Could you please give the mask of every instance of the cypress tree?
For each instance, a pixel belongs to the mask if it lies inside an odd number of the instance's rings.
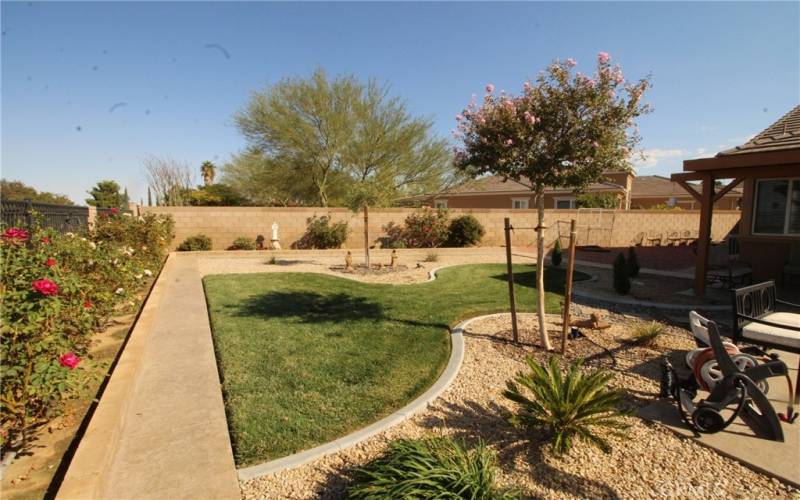
[[[624,255],[621,251],[613,262],[613,285],[615,290],[618,294],[625,295],[629,293],[631,285],[626,264],[626,260]]]

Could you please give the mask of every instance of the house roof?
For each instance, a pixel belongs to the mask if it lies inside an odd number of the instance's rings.
[[[482,178],[473,180],[459,186],[450,189],[435,196],[461,195],[482,194],[497,194],[530,193],[530,188],[525,183],[524,178],[521,183],[510,179],[504,181],[502,177],[496,176],[488,176]],[[591,183],[586,190],[587,192],[594,191],[623,191],[624,187],[618,184],[607,182]],[[554,188],[549,187],[545,188],[545,193],[557,193],[572,192],[571,188]]]
[[[767,128],[745,143],[730,149],[719,152],[716,156],[718,157],[760,152],[776,151],[790,149],[800,149],[800,106],[797,106]]]
[[[648,197],[674,197],[691,196],[686,190],[676,182],[672,181],[668,178],[656,175],[649,176],[638,176],[633,179],[631,190],[631,198]],[[737,186],[729,191],[725,196],[741,196],[743,191],[741,187]],[[690,184],[692,188],[699,192],[698,188]]]

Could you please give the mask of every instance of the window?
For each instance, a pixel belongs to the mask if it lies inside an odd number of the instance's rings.
[[[446,209],[447,207],[447,200],[435,200],[434,203],[434,208],[439,209]]]
[[[800,179],[771,179],[769,180],[758,180],[756,186],[756,197],[753,215],[753,234],[800,234]]]
[[[512,208],[515,209],[528,209],[529,207],[529,198],[512,198]]]
[[[554,208],[559,209],[576,209],[576,202],[575,198],[554,198]]]

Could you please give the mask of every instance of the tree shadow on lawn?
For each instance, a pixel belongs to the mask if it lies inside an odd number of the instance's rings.
[[[555,268],[545,267],[545,288],[547,293],[556,293],[561,295],[565,292],[566,276],[566,271],[561,268]],[[536,272],[535,265],[531,265],[532,271],[514,272],[514,282],[516,286],[527,288],[536,289]],[[573,278],[573,283],[588,280],[590,276],[579,271],[574,271]],[[508,273],[503,273],[491,276],[492,279],[508,282]]]
[[[449,325],[445,323],[432,323],[397,317],[389,314],[383,304],[362,297],[344,293],[324,294],[308,291],[274,291],[269,293],[252,296],[230,308],[235,309],[234,315],[242,317],[292,318],[304,323],[338,322],[360,320],[397,322],[413,326],[430,327],[449,329]]]

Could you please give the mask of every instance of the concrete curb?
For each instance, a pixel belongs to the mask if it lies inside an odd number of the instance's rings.
[[[241,482],[271,474],[284,470],[298,467],[318,458],[340,451],[355,445],[400,423],[426,408],[453,382],[459,371],[464,358],[464,346],[463,333],[472,322],[497,314],[490,314],[471,318],[460,323],[451,330],[451,353],[449,361],[443,372],[434,384],[421,395],[410,403],[388,416],[360,430],[333,441],[299,453],[260,464],[238,469],[238,476]],[[429,271],[430,281],[435,280],[437,268]]]
[[[729,311],[732,306],[726,305],[678,304],[674,304],[655,302],[650,302],[633,299],[619,298],[612,299],[585,292],[577,289],[573,289],[573,296],[597,301],[609,304],[615,304],[631,306],[647,307],[659,309],[682,311],[700,310],[711,311]]]

